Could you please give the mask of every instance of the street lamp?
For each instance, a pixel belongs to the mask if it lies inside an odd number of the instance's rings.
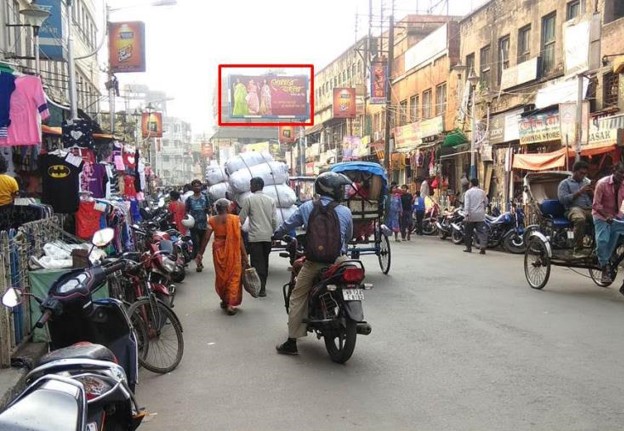
[[[471,140],[470,153],[471,157],[470,168],[470,178],[477,178],[475,158],[476,124],[475,99],[476,87],[480,80],[479,76],[475,74],[472,69],[467,79],[470,85],[471,93]]]
[[[38,76],[40,75],[40,64],[39,41],[39,30],[46,19],[50,16],[50,12],[41,8],[36,5],[31,4],[19,11],[22,16],[26,25],[30,25],[33,29],[35,58],[35,69]]]

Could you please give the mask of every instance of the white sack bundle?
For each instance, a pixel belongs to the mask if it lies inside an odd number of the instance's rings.
[[[259,164],[263,164],[274,160],[270,153],[266,152],[258,152],[252,151],[240,154],[227,160],[225,164],[226,171],[230,175],[240,170],[250,168]]]
[[[288,180],[288,166],[284,163],[272,161],[268,163],[264,163],[254,166],[249,169],[242,169],[230,175],[229,182],[232,188],[237,194],[241,194],[250,190],[250,186],[249,182],[252,177],[259,177],[263,179],[266,187],[267,185],[280,184],[285,184]]]
[[[288,208],[277,208],[277,215],[278,225],[280,225],[286,220],[297,210],[297,207],[298,206],[294,205]]]
[[[222,182],[226,182],[228,178],[224,168],[220,166],[216,165],[212,165],[207,168],[206,172],[206,176],[205,178],[208,185],[212,186]]]
[[[208,192],[213,201],[218,200],[216,199],[224,198],[226,197],[226,193],[228,190],[228,183],[224,182],[222,182],[217,184],[213,185],[208,188]]]

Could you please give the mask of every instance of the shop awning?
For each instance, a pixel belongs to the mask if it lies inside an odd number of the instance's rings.
[[[515,154],[513,160],[513,168],[518,169],[532,171],[536,171],[551,170],[565,167],[566,161],[566,149],[564,148],[554,152],[548,153],[526,154]]]
[[[462,144],[469,142],[465,134],[459,130],[456,130],[448,134],[447,134],[442,144],[442,147],[455,147]]]

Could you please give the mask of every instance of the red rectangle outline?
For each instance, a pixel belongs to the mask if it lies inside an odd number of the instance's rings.
[[[234,126],[255,127],[268,127],[291,126],[295,127],[299,126],[314,126],[314,120],[314,64],[218,64],[218,125],[222,127]],[[256,123],[238,122],[222,122],[222,86],[222,68],[240,68],[310,68],[310,111],[310,122],[291,122],[287,123],[277,122],[260,122]]]

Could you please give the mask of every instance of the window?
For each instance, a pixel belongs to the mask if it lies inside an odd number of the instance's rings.
[[[466,67],[467,65],[466,71],[466,75],[467,77],[471,75],[471,71],[474,72],[474,67],[475,59],[474,52],[466,57]]]
[[[542,64],[542,74],[546,74],[551,71],[552,71],[555,65],[555,50],[556,40],[555,35],[556,13],[552,13],[542,18],[542,36],[541,40]]]
[[[603,95],[604,107],[617,107],[618,101],[619,75],[611,72],[603,75]]]
[[[487,87],[490,82],[491,60],[491,52],[490,45],[487,45],[480,50],[480,80],[483,85]]]
[[[431,118],[431,112],[432,94],[431,90],[425,90],[427,91],[423,92],[422,98],[423,102],[422,113],[422,117],[425,119]]]
[[[436,116],[445,114],[447,101],[447,92],[446,83],[442,83],[436,87],[436,97],[435,114]]]
[[[509,67],[509,58],[510,36],[508,35],[499,40],[499,45],[498,52],[499,50],[498,76],[498,80],[497,82],[500,86],[502,78],[502,72]]]
[[[403,126],[403,125],[407,124],[407,100],[404,100],[400,102],[399,117],[399,126]]]
[[[518,44],[517,61],[517,65],[530,59],[530,39],[531,25],[526,26],[521,28],[518,32]]]
[[[410,122],[414,122],[419,120],[419,97],[420,96],[416,95],[410,98]]]
[[[574,0],[567,3],[566,12],[566,19],[569,20],[576,18],[580,13],[580,0]]]

